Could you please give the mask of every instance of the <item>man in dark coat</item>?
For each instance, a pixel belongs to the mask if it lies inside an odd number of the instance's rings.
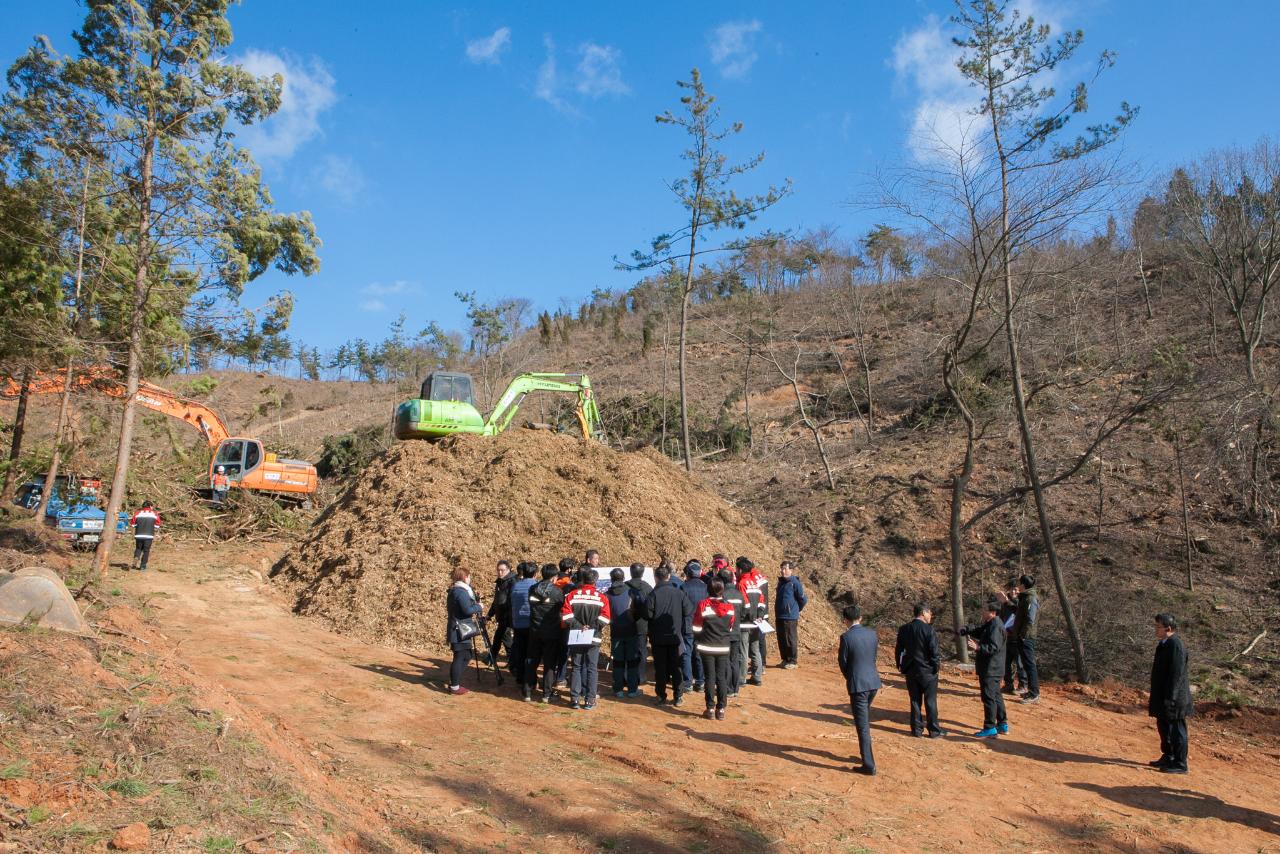
[[[976,652],[975,664],[984,710],[983,728],[973,735],[979,738],[986,738],[1009,733],[1009,729],[1001,687],[1006,655],[1006,635],[1003,625],[998,617],[999,603],[993,600],[984,605],[984,622],[979,626],[965,628],[969,650]]]
[[[523,698],[527,701],[531,700],[540,662],[543,668],[541,699],[542,703],[550,703],[556,683],[556,669],[559,653],[565,641],[561,623],[561,613],[564,597],[563,589],[556,584],[558,569],[557,564],[545,564],[541,570],[542,580],[529,590],[530,620],[530,633],[524,673]]]
[[[648,627],[648,622],[646,614],[646,604],[654,589],[644,578],[644,564],[636,562],[629,565],[630,579],[626,581],[626,585],[634,592],[637,602],[637,606],[634,612],[637,641],[640,651],[640,660],[638,674],[639,685],[644,685],[646,681],[645,668],[645,663],[647,655]]]
[[[685,628],[684,638],[685,650],[682,657],[682,673],[685,690],[702,691],[704,682],[701,656],[694,651],[694,635],[691,621]],[[695,559],[690,559],[684,569],[685,578],[683,592],[694,610],[708,597],[708,587],[702,576],[702,565]]]
[[[861,611],[857,604],[846,606],[842,613],[850,628],[840,638],[838,657],[839,667],[845,678],[855,724],[857,728],[861,762],[860,772],[873,777],[876,773],[869,723],[869,712],[878,690],[882,687],[876,664],[878,640],[875,630],[861,626]]]
[[[1035,581],[1032,575],[1022,574],[1017,581],[1017,597],[1016,610],[1012,632],[1017,660],[1016,669],[1024,675],[1026,691],[1020,702],[1026,704],[1038,703],[1040,690],[1036,652],[1036,641],[1039,611],[1038,592],[1034,589]]]
[[[785,560],[780,566],[780,576],[775,596],[775,616],[778,624],[776,630],[781,666],[785,669],[795,669],[798,665],[798,623],[801,611],[807,605],[808,599],[800,579],[794,575],[794,564]]]
[[[492,636],[492,654],[496,657],[504,647],[510,660],[512,653],[512,645],[508,637],[508,631],[511,626],[511,592],[517,577],[512,571],[510,562],[506,560],[499,560],[496,566],[496,577],[493,598],[486,615],[487,619],[494,621],[495,625]]]
[[[646,603],[646,613],[654,660],[655,678],[655,689],[658,705],[667,703],[667,687],[669,683],[674,696],[673,705],[680,707],[683,703],[683,687],[681,671],[681,647],[683,643],[683,627],[692,620],[692,607],[682,591],[670,583],[670,567],[660,565],[655,571],[656,584]]]
[[[1161,741],[1162,756],[1149,764],[1164,773],[1183,774],[1188,773],[1188,737],[1186,718],[1194,713],[1188,674],[1188,656],[1181,640],[1176,634],[1177,624],[1174,616],[1166,612],[1155,615],[1155,631],[1158,642],[1154,656],[1151,677],[1151,690],[1148,709],[1149,714],[1156,719]]]
[[[611,583],[606,593],[612,619],[610,626],[610,653],[612,665],[614,695],[620,698],[625,696],[636,697],[640,695],[639,670],[642,657],[642,650],[637,639],[634,605],[637,593],[626,585],[624,569],[614,567],[610,575]]]
[[[939,738],[946,734],[938,724],[937,701],[938,674],[941,658],[940,649],[936,633],[931,625],[933,612],[927,603],[915,603],[913,610],[914,619],[899,629],[895,649],[895,661],[906,682],[910,703],[910,717],[912,736],[923,737],[926,723],[921,714],[923,703],[929,738]]]

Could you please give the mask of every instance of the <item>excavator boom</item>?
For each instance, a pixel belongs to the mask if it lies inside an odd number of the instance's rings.
[[[436,439],[460,433],[495,436],[509,426],[522,401],[530,392],[543,391],[572,394],[578,398],[575,412],[584,438],[604,439],[603,425],[591,383],[587,375],[567,373],[526,373],[515,377],[504,391],[487,417],[483,419],[475,407],[471,393],[472,381],[469,375],[453,372],[434,372],[424,380],[421,397],[402,402],[393,414],[393,432],[397,439]]]
[[[561,373],[526,373],[518,376],[512,380],[485,421],[484,435],[493,436],[506,429],[526,396],[533,391],[547,391],[574,394],[578,395],[578,404],[575,411],[585,438],[599,438],[603,431],[601,421],[589,378],[584,375]]]

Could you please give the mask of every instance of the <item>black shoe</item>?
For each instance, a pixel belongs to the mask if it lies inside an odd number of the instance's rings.
[[[703,717],[708,720],[714,720],[716,716],[715,710],[712,708],[707,708],[704,713]]]
[[[596,705],[595,701],[588,701],[583,707],[584,710],[590,711],[595,709]]]
[[[683,683],[681,687],[681,693],[687,693],[694,689],[693,688],[692,683]]]
[[[694,682],[692,688],[692,690],[696,692],[701,692],[704,688],[704,682]]]
[[[754,686],[762,686],[763,683],[761,679],[753,677],[747,680],[746,684]]]
[[[913,731],[911,734],[912,737],[918,738],[922,738],[926,735],[921,731]]]
[[[876,768],[873,766],[871,767],[863,766],[856,769],[856,772],[867,776],[876,776],[877,774]]]
[[[929,738],[933,739],[945,737],[948,733],[944,730],[937,730],[929,733]]]
[[[721,721],[725,720],[725,709],[721,708],[717,708],[715,712],[715,716],[716,720]]]
[[[530,691],[522,691],[522,698],[523,702],[532,702],[532,695]]]
[[[668,704],[668,699],[664,696],[658,696],[655,700],[655,705],[659,706],[663,706]]]
[[[672,704],[673,706],[678,707],[682,706],[684,702],[683,694],[676,695]]]
[[[1148,762],[1147,764],[1152,768],[1161,769],[1168,765],[1168,760],[1163,757],[1162,758]]]
[[[1184,775],[1188,773],[1188,768],[1184,766],[1164,765],[1159,768],[1159,771],[1163,773]]]
[[[571,701],[571,709],[577,710],[581,708],[580,702],[576,698]]]

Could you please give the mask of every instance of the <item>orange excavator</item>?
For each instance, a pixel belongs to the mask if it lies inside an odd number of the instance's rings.
[[[188,423],[200,431],[211,451],[208,480],[211,484],[216,468],[222,467],[231,487],[258,492],[271,493],[306,502],[317,488],[317,472],[313,465],[305,461],[280,459],[273,453],[266,453],[260,439],[233,436],[220,416],[206,405],[179,396],[154,384],[142,380],[134,400],[140,405]],[[113,369],[104,366],[84,369],[73,374],[71,385],[73,391],[96,391],[117,398],[125,397],[128,389]],[[62,393],[66,385],[66,371],[32,374],[28,387],[29,394]],[[21,395],[22,381],[7,377],[0,386],[0,399],[15,399]]]

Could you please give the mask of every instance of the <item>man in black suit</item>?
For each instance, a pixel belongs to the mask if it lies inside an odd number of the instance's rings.
[[[842,613],[850,628],[840,638],[838,661],[841,671],[845,677],[858,737],[862,764],[859,772],[873,777],[876,773],[876,766],[872,750],[871,734],[869,724],[869,711],[877,692],[882,686],[876,663],[878,640],[875,630],[861,626],[861,610],[855,603],[845,607]]]
[[[975,669],[979,681],[984,711],[983,728],[973,735],[979,738],[987,738],[1007,734],[1009,730],[1004,701],[1000,691],[1006,656],[1006,634],[1002,622],[998,619],[999,604],[993,600],[984,605],[984,621],[980,626],[966,628],[967,642],[970,650],[975,652]]]
[[[1177,624],[1174,616],[1166,612],[1155,615],[1155,631],[1158,642],[1153,662],[1148,713],[1156,719],[1161,741],[1162,756],[1149,764],[1164,773],[1183,774],[1188,773],[1188,737],[1186,718],[1194,712],[1188,677],[1188,656],[1180,638],[1176,635]]]
[[[923,737],[926,723],[922,720],[921,707],[923,702],[930,739],[945,735],[938,722],[937,705],[938,674],[941,657],[937,636],[931,624],[933,614],[929,604],[921,602],[914,605],[912,621],[899,628],[895,649],[895,658],[899,671],[905,678],[910,701],[912,736]]]

